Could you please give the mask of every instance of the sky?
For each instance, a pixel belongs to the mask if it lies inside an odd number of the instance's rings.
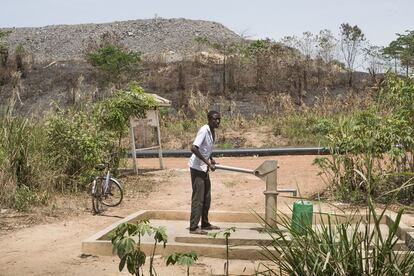
[[[181,18],[214,21],[220,23],[237,33],[251,39],[268,38],[278,41],[285,36],[296,36],[301,37],[303,32],[308,31],[316,35],[321,29],[328,29],[338,36],[340,23],[346,23],[359,26],[371,44],[379,46],[386,46],[397,37],[395,33],[402,33],[406,30],[414,30],[414,0],[265,0],[211,0],[207,1],[187,0],[119,0],[115,1],[107,0],[0,0],[0,27],[36,27],[61,24],[101,23],[117,21],[140,19],[150,19],[155,17],[170,18]]]

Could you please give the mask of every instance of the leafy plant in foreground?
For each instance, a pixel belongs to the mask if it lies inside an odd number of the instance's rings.
[[[119,271],[122,271],[126,264],[129,273],[138,276],[143,274],[142,268],[145,263],[146,257],[145,252],[141,250],[141,239],[145,234],[150,236],[154,234],[154,238],[155,242],[150,260],[150,264],[149,271],[150,275],[156,275],[154,270],[153,263],[156,247],[159,242],[163,242],[163,246],[165,247],[167,242],[167,235],[164,227],[154,227],[150,225],[148,220],[141,220],[135,223],[126,223],[120,224],[112,235],[111,240],[114,252],[116,252],[119,258],[120,258]],[[134,238],[134,237],[138,238],[137,243]]]
[[[154,240],[155,240],[153,249],[152,254],[150,260],[150,274],[151,276],[154,275],[155,270],[154,269],[153,263],[156,249],[157,243],[162,242],[165,249],[166,245],[167,242],[168,238],[168,237],[166,233],[166,228],[162,226],[158,227],[153,227],[154,235]]]
[[[223,236],[225,240],[226,250],[226,254],[225,275],[229,275],[229,239],[231,235],[231,233],[236,231],[236,227],[232,227],[225,229],[226,230],[210,233],[208,235],[214,238],[219,237],[217,236],[221,235]]]
[[[152,232],[152,230],[148,220],[141,220],[134,224],[132,223],[124,223],[120,225],[116,228],[111,240],[113,247],[113,249],[117,254],[120,259],[119,267],[119,271],[122,271],[126,264],[129,272],[131,274],[139,276],[140,274],[140,270],[145,263],[146,255],[141,249],[141,237],[146,234],[150,235]],[[133,238],[134,236],[138,236],[138,243]]]
[[[166,263],[167,266],[171,264],[172,265],[178,264],[183,265],[185,265],[187,268],[187,276],[191,275],[190,274],[189,272],[190,266],[194,265],[198,258],[197,254],[194,252],[184,253],[180,253],[176,252],[168,256]]]

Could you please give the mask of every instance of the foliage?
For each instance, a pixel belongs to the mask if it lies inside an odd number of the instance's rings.
[[[102,101],[95,105],[94,110],[95,116],[99,130],[106,130],[114,133],[118,139],[118,146],[119,148],[121,139],[128,129],[130,117],[144,118],[147,110],[156,106],[156,103],[153,97],[146,95],[144,89],[135,82],[130,82],[126,90],[118,90],[114,96],[103,99]]]
[[[408,77],[408,69],[414,67],[414,31],[407,30],[405,34],[397,34],[397,39],[393,41],[386,47],[385,47],[383,51],[384,55],[391,57],[395,59],[399,59],[402,65],[406,67],[406,73]]]
[[[340,43],[342,52],[349,74],[349,85],[352,86],[352,73],[354,66],[355,60],[362,43],[365,39],[365,36],[360,28],[356,25],[352,26],[348,23],[344,23],[340,25],[341,38]]]
[[[135,275],[143,275],[142,267],[145,263],[146,255],[141,249],[141,238],[145,235],[154,235],[154,246],[150,261],[150,265],[149,269],[150,275],[154,275],[155,271],[153,266],[153,262],[157,243],[162,242],[165,249],[168,238],[164,227],[154,227],[150,225],[148,220],[141,220],[135,223],[123,223],[118,226],[112,234],[111,239],[114,251],[118,256],[120,258],[119,271],[122,271],[126,264],[129,273]],[[134,237],[138,237],[138,242],[134,241]]]
[[[4,113],[0,113],[0,150],[0,202],[6,206],[14,207],[20,210],[27,210],[27,203],[34,202],[32,199],[36,193],[42,193],[47,191],[54,182],[54,173],[50,170],[48,160],[44,158],[45,144],[44,145],[45,132],[43,131],[41,123],[35,123],[31,120],[13,114],[12,107],[9,107]]]
[[[102,47],[92,52],[87,55],[87,60],[94,66],[102,70],[108,74],[111,78],[117,79],[122,72],[141,61],[141,54],[134,52],[128,52],[124,51],[121,47],[111,44],[107,44]]]
[[[269,39],[262,40],[261,38],[261,40],[257,40],[253,41],[247,46],[245,51],[247,56],[258,56],[258,55],[262,54],[269,49],[271,43]]]
[[[279,216],[281,227],[272,227],[265,225],[266,229],[272,240],[271,246],[263,246],[264,251],[263,255],[280,269],[276,271],[268,265],[264,264],[267,269],[263,275],[400,275],[412,275],[414,271],[414,255],[410,252],[395,251],[398,240],[398,228],[403,212],[403,208],[398,212],[394,222],[389,227],[388,233],[384,234],[381,228],[381,222],[385,215],[387,207],[378,213],[370,198],[369,200],[367,213],[363,216],[356,213],[350,216],[339,214],[335,215],[327,214],[319,214],[321,223],[317,228],[305,224],[302,228],[292,227],[292,220],[286,216]]]
[[[109,146],[108,136],[95,125],[93,120],[90,120],[90,115],[86,111],[76,110],[69,110],[65,111],[61,110],[54,115],[48,118],[46,129],[47,133],[47,156],[52,162],[56,170],[62,171],[62,190],[77,191],[79,187],[82,189],[86,187],[77,185],[84,185],[92,180],[95,174],[94,166],[103,159]]]
[[[162,226],[158,227],[153,227],[154,235],[154,242],[153,251],[150,260],[150,274],[151,276],[155,274],[156,276],[155,270],[153,265],[155,253],[156,251],[157,242],[158,243],[162,242],[165,249],[166,245],[167,242],[168,238],[168,237],[166,233],[166,228]]]
[[[225,275],[229,275],[229,239],[231,235],[231,233],[236,231],[236,229],[235,227],[231,227],[221,231],[209,233],[209,237],[210,236],[214,238],[219,237],[217,236],[221,235],[223,236],[225,240],[226,250],[226,258],[225,271]]]
[[[167,266],[171,264],[172,265],[173,265],[177,264],[184,265],[187,267],[187,276],[189,276],[189,270],[190,266],[194,265],[198,258],[197,253],[193,252],[185,252],[183,253],[175,252],[168,256],[166,263]]]
[[[376,77],[376,75],[383,72],[383,69],[382,69],[385,64],[385,60],[383,56],[383,48],[378,46],[371,45],[367,45],[363,50],[364,55],[365,59],[367,62],[367,69],[370,74],[372,77]]]
[[[338,198],[344,200],[361,200],[368,195],[379,196],[382,192],[391,190],[398,187],[407,180],[406,176],[395,176],[395,173],[406,172],[410,173],[414,172],[414,161],[411,156],[414,151],[414,123],[414,85],[412,79],[401,78],[392,75],[388,75],[379,94],[377,101],[372,107],[358,112],[350,116],[343,116],[334,127],[330,127],[326,136],[331,153],[331,157],[323,157],[315,159],[315,163],[323,169],[321,173],[330,184]],[[400,201],[408,203],[413,201],[414,193],[413,188],[407,188],[399,196]],[[368,188],[361,178],[357,171],[361,171],[369,180],[372,186]]]
[[[19,185],[21,186],[18,186],[14,195],[14,202],[13,207],[19,211],[27,211],[31,205],[40,204],[46,204],[49,198],[49,193],[45,192],[39,194],[31,190],[28,186],[24,185]]]
[[[91,107],[86,105],[62,111],[57,105],[55,114],[47,114],[44,120],[40,120],[36,122],[32,119],[24,118],[13,114],[13,104],[0,113],[0,135],[2,142],[0,146],[0,200],[4,206],[14,207],[20,210],[26,210],[30,205],[42,202],[48,198],[41,196],[55,189],[64,192],[74,192],[84,189],[89,182],[96,174],[95,165],[103,160],[114,150],[120,150],[120,140],[123,136],[128,126],[130,116],[143,117],[147,109],[155,107],[155,102],[153,98],[145,95],[143,88],[132,82],[128,87],[128,91],[118,91],[116,95],[97,103]],[[120,162],[114,162],[114,170]]]
[[[317,37],[317,45],[318,49],[317,54],[320,58],[327,63],[329,63],[334,60],[335,54],[335,49],[338,43],[337,39],[334,36],[330,30],[326,29],[320,31],[318,36]]]
[[[143,220],[136,223],[137,224],[128,223],[124,223],[119,225],[115,230],[111,238],[113,249],[116,253],[120,259],[119,270],[122,271],[126,264],[128,270],[130,274],[136,275],[140,275],[140,268],[145,264],[146,254],[140,250],[141,242],[141,237],[146,234],[150,235],[152,233],[150,225],[148,220]],[[138,236],[138,243],[136,244],[135,240],[131,237]]]

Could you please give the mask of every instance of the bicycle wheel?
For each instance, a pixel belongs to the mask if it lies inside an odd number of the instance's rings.
[[[120,204],[123,198],[123,191],[118,181],[113,178],[110,178],[109,183],[109,188],[107,189],[102,188],[102,195],[101,200],[102,204],[107,206],[110,207],[114,207]],[[101,182],[104,183],[104,178],[101,178]]]
[[[92,206],[93,214],[98,214],[102,213],[103,209],[102,203],[100,199],[96,197],[92,196]]]
[[[103,210],[101,200],[102,183],[102,179],[98,179],[98,178],[94,180],[91,186],[91,192],[92,206],[92,210],[94,214],[100,214]]]

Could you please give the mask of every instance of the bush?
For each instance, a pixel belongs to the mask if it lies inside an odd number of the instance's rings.
[[[14,197],[14,203],[13,207],[19,211],[26,211],[30,208],[29,207],[35,204],[46,204],[48,201],[49,197],[49,193],[45,191],[46,192],[40,193],[40,194],[33,191],[28,187],[25,185],[20,185],[22,186],[18,186],[15,192]]]
[[[326,136],[331,153],[330,157],[317,158],[315,162],[322,170],[321,174],[332,187],[337,197],[342,200],[364,199],[368,193],[376,197],[383,193],[398,188],[409,179],[409,175],[414,172],[414,159],[412,158],[414,150],[414,87],[413,80],[389,75],[386,79],[376,103],[370,108],[357,112],[353,115],[341,118],[336,126],[331,129]],[[399,194],[399,200],[404,203],[412,203],[414,196],[414,187],[406,187],[403,192]],[[369,182],[363,182],[357,171],[361,172],[369,178]]]
[[[90,114],[82,111],[69,110],[65,112],[61,111],[48,119],[47,126],[47,156],[52,162],[55,169],[61,171],[62,175],[60,182],[62,191],[76,191],[80,188],[85,188],[87,183],[92,179],[95,173],[94,166],[102,160],[109,145],[108,137],[105,132],[99,131],[94,123],[90,118]]]
[[[117,81],[121,73],[141,61],[141,54],[133,52],[127,52],[120,47],[112,44],[107,44],[93,52],[89,53],[87,56],[87,60],[94,66],[98,68],[107,73],[110,79]]]

